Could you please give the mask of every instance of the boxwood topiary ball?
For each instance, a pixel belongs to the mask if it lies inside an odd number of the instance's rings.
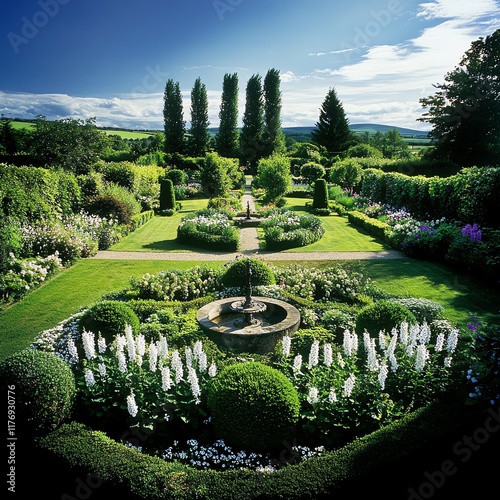
[[[81,333],[84,330],[92,332],[96,335],[100,332],[107,342],[112,342],[117,335],[125,333],[125,326],[130,325],[134,333],[138,332],[140,324],[139,318],[136,314],[126,303],[112,300],[106,300],[93,305],[88,308],[80,318],[79,323],[79,329]]]
[[[217,434],[228,444],[241,449],[265,452],[281,447],[293,438],[295,427],[298,420],[300,404],[298,394],[290,381],[278,370],[258,362],[249,362],[231,365],[223,369],[217,377],[212,380],[207,392],[207,402]]]
[[[35,435],[42,435],[55,429],[71,415],[76,394],[76,385],[74,376],[68,364],[54,354],[33,349],[26,349],[6,358],[0,362],[0,381],[5,394],[9,390],[15,397],[15,416],[16,428],[20,432]]]
[[[393,328],[398,328],[403,321],[409,324],[417,324],[417,320],[411,311],[406,307],[398,303],[386,300],[380,300],[362,308],[356,318],[356,333],[362,334],[365,330],[373,335],[377,335],[380,331],[384,331],[390,333]]]
[[[251,258],[239,258],[230,265],[224,274],[222,280],[224,286],[232,287],[233,286],[243,287],[247,284],[248,265],[248,261],[250,261],[250,268],[252,273],[251,280],[252,286],[266,286],[276,284],[276,279],[273,270],[266,264],[259,259]]]

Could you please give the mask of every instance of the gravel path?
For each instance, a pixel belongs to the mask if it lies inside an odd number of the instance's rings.
[[[229,252],[204,251],[196,252],[134,252],[100,251],[92,258],[108,260],[157,260],[182,261],[219,260],[230,261],[242,255],[260,256],[267,260],[284,261],[311,261],[334,260],[403,259],[407,257],[402,253],[397,251],[361,252],[271,252],[259,249],[257,229],[253,227],[241,227],[240,232],[240,252]],[[242,207],[245,212],[248,204],[251,211],[255,211],[255,205],[250,186],[247,182],[245,193],[242,198]]]

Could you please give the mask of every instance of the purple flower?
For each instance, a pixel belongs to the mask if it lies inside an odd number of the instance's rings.
[[[467,327],[472,331],[477,331],[477,329],[476,325],[470,324],[468,324]]]

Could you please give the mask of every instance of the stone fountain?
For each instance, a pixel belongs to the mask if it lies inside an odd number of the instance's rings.
[[[234,352],[250,352],[264,354],[272,351],[279,340],[286,334],[291,335],[300,327],[300,313],[295,307],[288,303],[277,299],[252,296],[252,274],[249,258],[248,260],[245,292],[245,297],[232,297],[214,301],[204,306],[197,311],[197,321],[201,328],[217,344]]]

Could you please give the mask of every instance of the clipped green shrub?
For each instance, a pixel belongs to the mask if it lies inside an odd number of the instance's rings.
[[[74,376],[69,366],[60,358],[52,353],[30,349],[26,349],[16,353],[0,362],[0,379],[1,385],[5,392],[10,391],[15,395],[15,424],[19,432],[41,435],[56,429],[62,423],[71,417],[76,393],[76,388]]]
[[[80,318],[79,323],[79,329],[82,333],[84,329],[97,335],[99,332],[108,342],[112,342],[117,334],[124,334],[126,325],[130,325],[135,334],[139,329],[139,319],[135,312],[124,302],[109,300],[105,300],[93,305],[86,310]]]
[[[129,225],[131,223],[132,211],[125,203],[113,196],[109,195],[100,195],[94,197],[85,204],[85,210],[91,214],[97,215],[104,218],[117,220],[119,224]]]
[[[421,298],[404,298],[400,299],[394,299],[394,302],[398,303],[408,308],[413,314],[418,322],[421,324],[425,322],[429,324],[435,320],[443,319],[444,309],[442,305],[429,299]]]
[[[377,219],[369,217],[361,212],[355,210],[348,212],[347,216],[350,223],[365,230],[370,234],[382,240],[385,240],[387,232],[389,228],[388,224]]]
[[[300,406],[298,393],[286,376],[277,370],[258,362],[237,363],[225,368],[212,380],[207,392],[207,402],[217,434],[229,444],[246,450],[267,451],[282,446],[283,441],[291,439],[298,419]]]
[[[242,205],[240,200],[235,198],[221,197],[213,197],[208,200],[207,205],[207,209],[221,210],[230,215],[235,216],[237,212],[242,210]]]
[[[395,302],[387,300],[381,300],[365,306],[361,309],[356,318],[356,333],[362,334],[365,330],[373,335],[377,335],[379,331],[385,331],[389,333],[394,328],[398,328],[401,323],[406,322],[409,324],[417,324],[418,322],[414,315],[407,307]]]
[[[267,264],[260,260],[255,258],[239,258],[230,264],[222,278],[222,283],[226,286],[230,287],[243,286],[247,283],[248,263],[250,261],[251,277],[252,286],[266,286],[276,284],[276,279],[273,271]]]
[[[177,186],[186,184],[188,179],[187,174],[183,171],[179,169],[173,169],[166,172],[165,177],[166,178],[171,180],[174,186]]]
[[[167,210],[176,210],[176,203],[174,187],[172,180],[168,178],[164,178],[160,180],[160,190],[159,207],[160,211]]]
[[[314,209],[327,209],[329,205],[328,191],[327,184],[325,179],[317,179],[314,184],[314,191],[312,207]]]

